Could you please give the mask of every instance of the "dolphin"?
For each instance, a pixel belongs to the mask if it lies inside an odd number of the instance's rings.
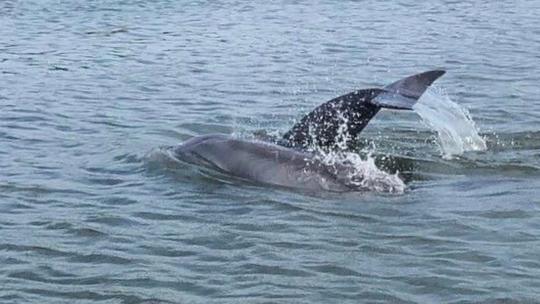
[[[196,136],[174,147],[172,151],[174,156],[181,161],[217,170],[235,177],[264,184],[316,191],[321,190],[336,192],[361,191],[369,188],[362,182],[366,173],[358,170],[351,162],[328,161],[325,157],[330,153],[339,153],[349,151],[353,149],[361,132],[375,115],[383,108],[401,110],[410,110],[424,92],[433,82],[444,74],[445,70],[433,70],[404,78],[382,88],[374,88],[358,90],[335,98],[322,104],[306,115],[278,140],[252,140],[235,138],[224,134],[213,134]]]

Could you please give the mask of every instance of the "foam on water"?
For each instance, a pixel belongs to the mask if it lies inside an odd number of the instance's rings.
[[[414,110],[418,113],[422,120],[426,125],[437,133],[437,139],[443,158],[451,158],[459,156],[468,151],[485,151],[487,148],[485,140],[479,135],[475,124],[467,110],[463,107],[451,100],[449,96],[441,90],[429,88],[414,107]]]

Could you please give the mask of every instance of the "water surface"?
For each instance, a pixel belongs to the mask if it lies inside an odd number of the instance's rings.
[[[537,20],[540,6],[536,1],[479,2],[475,1],[314,1],[247,3],[228,1],[7,1],[0,2],[0,297],[1,303],[323,303],[394,302],[399,303],[536,302],[540,285],[540,101],[540,31]],[[259,128],[282,134],[304,113],[324,101],[359,88],[385,85],[400,78],[437,67],[449,72],[436,83],[452,102],[467,110],[486,146],[486,151],[459,151],[449,157],[435,130],[427,126],[415,112],[382,111],[364,132],[365,141],[375,152],[413,165],[413,173],[402,195],[371,192],[344,194],[311,194],[235,181],[173,163],[148,161],[148,153],[201,134],[223,133],[247,136]]]

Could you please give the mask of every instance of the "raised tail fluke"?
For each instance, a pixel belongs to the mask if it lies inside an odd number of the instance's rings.
[[[444,70],[433,70],[408,77],[393,83],[381,89],[376,88],[359,90],[337,97],[320,105],[301,119],[287,132],[283,136],[279,143],[284,146],[305,149],[315,147],[327,150],[334,150],[353,149],[356,144],[357,137],[381,108],[411,110],[420,97],[433,82],[444,74]]]
[[[411,110],[414,105],[430,85],[438,78],[445,74],[445,70],[432,70],[404,78],[398,81],[384,87],[384,91],[371,100],[372,103],[381,107],[395,109]]]

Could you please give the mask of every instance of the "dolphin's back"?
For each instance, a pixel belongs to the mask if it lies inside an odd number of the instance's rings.
[[[237,177],[263,183],[281,186],[314,190],[347,191],[351,189],[340,182],[332,170],[331,170],[312,154],[299,151],[264,142],[243,140],[224,135],[215,134],[195,137],[181,144],[174,149],[175,154],[180,160],[195,164],[213,168]]]

